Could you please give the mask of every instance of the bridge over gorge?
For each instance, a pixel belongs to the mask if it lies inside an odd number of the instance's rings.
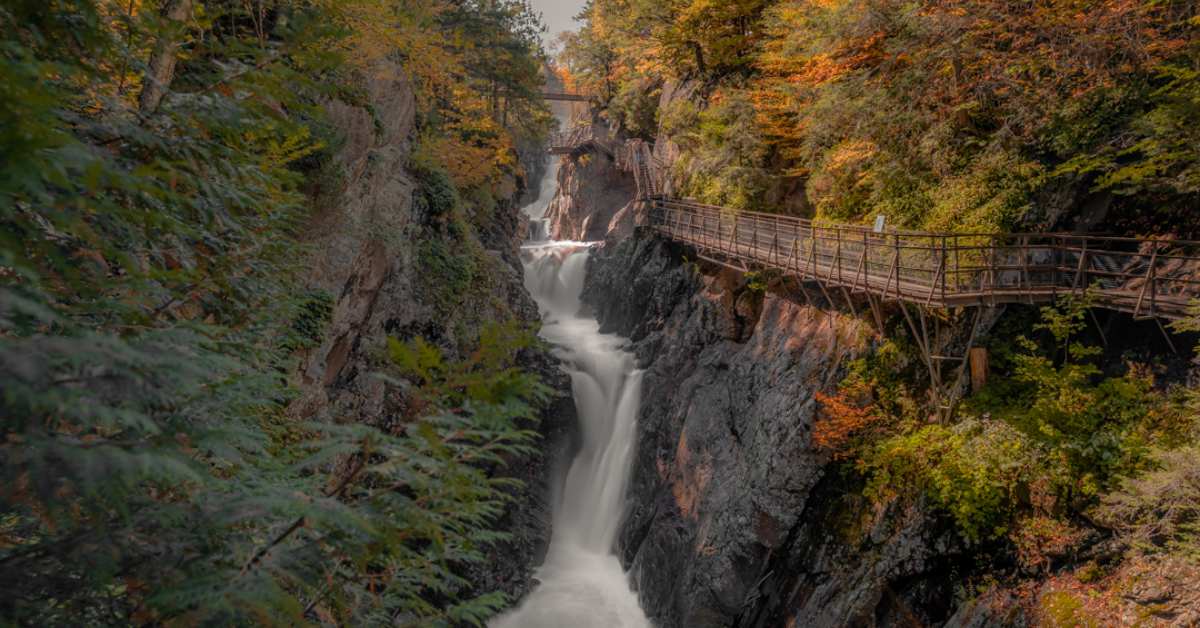
[[[579,93],[548,91],[542,91],[536,95],[545,100],[563,102],[590,102],[592,97],[588,95]],[[513,98],[532,99],[532,94],[526,95],[515,94],[506,90],[501,90],[497,95],[507,98]]]
[[[868,226],[817,222],[790,216],[728,209],[659,195],[658,174],[646,144],[634,142],[638,148],[622,167],[635,173],[649,228],[658,234],[692,248],[700,259],[742,271],[767,270],[795,280],[798,289],[811,302],[810,290],[818,291],[830,306],[843,299],[852,309],[865,300],[881,330],[883,304],[892,303],[901,311],[929,369],[936,395],[950,398],[943,410],[952,407],[984,312],[1004,304],[1047,304],[1067,295],[1088,295],[1090,307],[1129,313],[1136,319],[1154,319],[1170,344],[1163,322],[1187,318],[1200,298],[1200,242],[1175,240],[1052,233],[967,233],[914,231],[891,229],[876,231]],[[595,148],[620,159],[631,150],[598,137],[589,129],[578,129],[556,138],[550,152],[562,155]],[[961,356],[935,355],[935,350],[949,345],[942,325],[973,313],[975,317]],[[959,363],[957,374],[944,383],[943,363]],[[962,326],[947,324],[949,331]],[[927,316],[933,310],[943,314]]]
[[[593,125],[582,125],[551,134],[548,143],[548,151],[551,155],[570,156],[574,157],[589,151],[601,152],[613,158],[618,168],[634,176],[639,199],[644,199],[656,196],[660,193],[660,179],[662,168],[653,156],[650,144],[636,139],[617,142],[610,139]]]
[[[542,97],[546,100],[565,102],[589,102],[592,98],[583,94],[560,92],[543,92]]]

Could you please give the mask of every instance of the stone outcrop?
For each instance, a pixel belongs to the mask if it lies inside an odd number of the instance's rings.
[[[407,169],[418,107],[411,87],[398,66],[383,64],[365,80],[368,107],[333,101],[326,105],[331,120],[346,139],[335,160],[341,176],[314,186],[321,209],[304,231],[311,253],[308,259],[308,286],[334,296],[332,319],[321,343],[304,354],[296,382],[303,395],[289,410],[297,418],[373,424],[386,429],[405,404],[404,391],[373,375],[386,369],[386,343],[389,336],[405,340],[419,336],[442,348],[453,359],[470,350],[484,323],[517,319],[533,325],[538,321],[538,308],[524,289],[518,251],[523,235],[518,206],[527,186],[516,178],[503,185],[512,190],[511,201],[496,208],[485,221],[470,219],[466,228],[451,228],[443,217],[429,215],[428,203],[420,202],[423,182]],[[569,396],[570,384],[552,357],[540,350],[526,350],[518,357],[522,367],[539,373],[565,396],[544,412],[540,427],[546,447],[537,455],[513,462],[503,473],[526,482],[500,525],[512,534],[512,540],[492,551],[492,563],[479,567],[473,579],[481,591],[501,590],[519,597],[529,588],[531,567],[538,563],[549,537],[551,468],[563,454],[574,425],[574,408]],[[437,263],[470,269],[452,291],[431,269]],[[526,151],[540,159],[544,149]]]
[[[632,219],[632,204],[638,195],[632,174],[621,171],[611,155],[603,151],[595,150],[564,158],[558,173],[559,189],[547,212],[547,223],[551,237],[562,240],[597,241],[605,239],[611,231],[628,233],[632,230],[622,227]]]
[[[956,554],[953,544],[919,504],[897,502],[880,508],[857,496],[861,491],[812,445],[816,392],[833,388],[844,371],[839,365],[868,348],[869,332],[859,319],[804,306],[782,291],[755,292],[735,273],[688,264],[675,246],[645,233],[595,253],[583,296],[607,331],[628,336],[646,373],[633,480],[619,550],[651,619],[661,627],[889,625],[917,620],[921,626],[946,620],[953,591],[946,573]]]

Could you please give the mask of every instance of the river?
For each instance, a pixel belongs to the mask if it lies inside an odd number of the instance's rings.
[[[555,502],[552,536],[544,563],[536,569],[537,586],[516,609],[492,622],[492,628],[638,628],[650,626],[613,549],[622,516],[636,438],[636,419],[641,399],[641,374],[621,337],[600,333],[598,321],[582,313],[581,295],[590,248],[589,243],[548,241],[544,216],[557,182],[557,158],[553,160],[543,180],[539,200],[524,209],[531,221],[530,240],[522,249],[526,287],[538,303],[543,323],[540,336],[550,342],[570,375],[581,434],[581,448],[573,459]]]

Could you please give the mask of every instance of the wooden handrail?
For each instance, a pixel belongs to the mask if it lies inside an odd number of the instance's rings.
[[[587,125],[551,136],[551,153],[572,154],[591,146],[611,154],[620,169],[633,174],[638,187],[638,198],[649,206],[650,225],[659,233],[697,248],[701,256],[736,268],[772,268],[808,281],[816,281],[828,300],[830,287],[933,307],[1050,302],[1065,294],[1095,294],[1094,306],[1131,313],[1138,317],[1174,319],[1188,318],[1200,296],[1200,241],[1159,239],[1052,232],[1041,233],[931,232],[890,228],[877,234],[870,226],[819,221],[777,214],[733,209],[663,196],[658,188],[657,167],[647,144],[636,139],[618,144],[596,136],[595,126]]]
[[[1108,308],[1150,318],[1179,319],[1189,316],[1193,302],[1200,299],[1200,242],[1052,233],[985,234],[889,230],[879,234],[864,226],[819,222],[775,214],[730,210],[695,202],[655,197],[650,199],[650,226],[669,237],[695,247],[702,256],[739,268],[771,268],[819,283],[823,292],[828,287],[871,293],[884,299],[941,307],[1006,303],[1044,303],[1066,294],[1082,294],[1090,288],[1095,296],[1095,307]],[[781,259],[781,252],[787,252],[789,259]]]

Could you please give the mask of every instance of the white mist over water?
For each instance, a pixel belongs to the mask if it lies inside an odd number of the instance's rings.
[[[542,184],[542,197],[524,209],[531,220],[531,242],[522,248],[526,286],[539,305],[543,321],[541,336],[553,344],[570,374],[582,435],[582,446],[571,465],[555,508],[552,539],[544,562],[535,573],[540,583],[517,609],[495,620],[491,628],[646,628],[650,626],[618,560],[612,551],[623,511],[636,434],[636,417],[640,403],[642,373],[636,369],[633,356],[624,350],[624,339],[600,333],[596,319],[581,315],[581,295],[589,252],[587,243],[546,241],[544,214],[554,191],[558,160],[554,160]]]

